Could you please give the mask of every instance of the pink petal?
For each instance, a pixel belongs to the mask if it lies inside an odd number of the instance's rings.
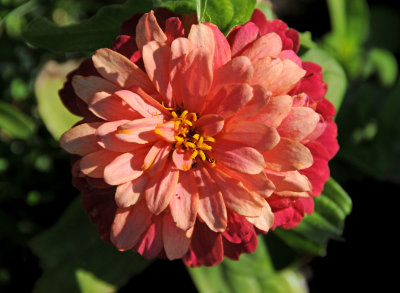
[[[272,91],[276,95],[280,95],[288,93],[300,80],[305,75],[306,71],[304,70],[295,63],[287,59],[283,61],[283,66],[282,71],[279,77],[273,83],[269,85],[268,89]]]
[[[309,149],[302,144],[296,141],[289,139],[285,138],[281,138],[280,142],[274,148],[263,153],[267,168],[276,171],[291,171],[304,169],[310,167],[313,163],[313,157]]]
[[[195,128],[201,135],[206,136],[213,136],[220,132],[223,128],[224,124],[224,122],[223,118],[215,114],[207,114],[209,115],[204,115],[199,118],[194,125]]]
[[[223,132],[220,137],[225,140],[237,142],[249,146],[258,150],[262,152],[273,148],[279,141],[280,137],[276,129],[263,124],[257,122],[245,121],[234,123],[230,124],[226,127],[224,134]]]
[[[243,121],[248,119],[256,115],[268,102],[270,98],[271,94],[268,90],[261,86],[256,85],[252,87],[253,89],[253,96],[251,100],[247,103],[237,112],[229,119],[229,123],[232,123],[238,121]]]
[[[236,56],[237,55],[248,45],[256,40],[259,35],[259,30],[257,26],[253,23],[252,22],[248,22],[242,26],[236,31],[233,32],[229,34],[228,39],[231,45],[232,52],[232,56]]]
[[[153,85],[146,74],[134,63],[124,56],[110,49],[104,48],[96,51],[92,58],[94,65],[101,76],[122,88],[128,88],[136,86],[141,88],[145,91],[149,93],[156,92]]]
[[[144,118],[140,119],[137,119],[133,121],[127,123],[118,127],[118,129],[116,133],[116,137],[121,140],[127,142],[131,142],[141,144],[145,144],[159,139],[159,137],[154,131],[157,125],[163,122],[161,119],[155,118]]]
[[[181,86],[183,102],[186,109],[190,112],[199,113],[203,106],[207,94],[211,86],[213,78],[212,67],[212,57],[205,48],[200,47],[192,50],[185,58],[185,65],[180,73],[181,77]]]
[[[151,41],[144,46],[142,54],[146,72],[157,90],[162,96],[164,101],[167,106],[172,106],[172,89],[171,85],[169,81],[169,73],[170,75],[169,65],[171,58],[171,48],[166,44],[162,44],[155,41]]]
[[[123,208],[127,208],[137,203],[143,193],[148,180],[146,176],[141,176],[133,180],[125,183],[118,186],[115,193],[115,200],[118,207]]]
[[[302,62],[300,57],[292,50],[284,50],[280,53],[279,58],[283,60],[286,59],[288,59],[292,61],[298,65],[300,67],[302,67]]]
[[[103,123],[96,131],[96,136],[100,139],[99,144],[104,148],[112,151],[121,152],[127,152],[143,147],[143,145],[135,143],[123,141],[116,137],[116,132],[119,126],[123,125],[129,122],[129,120],[118,120],[116,121]]]
[[[313,132],[317,125],[320,120],[320,116],[312,109],[307,107],[294,107],[286,118],[285,118],[277,129],[281,136],[289,138],[293,140],[300,141],[307,137],[307,136]]]
[[[117,209],[115,216],[114,221],[112,225],[110,238],[113,244],[121,251],[131,249],[137,242],[142,233],[145,232],[151,223],[151,218],[152,214],[148,210],[146,206],[145,201],[141,201],[128,209]]]
[[[149,42],[154,40],[163,43],[167,41],[167,37],[162,30],[158,24],[155,16],[153,11],[148,12],[150,13],[145,13],[140,19],[136,27],[136,42],[139,50],[142,50],[143,46]]]
[[[271,98],[266,106],[262,109],[260,111],[257,115],[249,120],[262,123],[275,128],[279,126],[282,121],[289,113],[292,107],[292,98],[287,95],[282,96],[278,96]]]
[[[235,84],[241,84],[246,83],[250,81],[253,75],[253,67],[251,61],[245,56],[240,56],[233,59],[219,68],[219,69],[214,72],[212,86],[210,90],[209,97],[213,97],[224,85]]]
[[[252,61],[253,61],[267,57],[277,57],[280,53],[282,49],[282,41],[278,34],[274,33],[269,33],[259,38],[246,48],[241,54],[248,57]]]
[[[192,25],[192,26],[188,36],[188,39],[194,44],[198,47],[201,47],[207,50],[209,55],[212,61],[214,59],[215,45],[214,33],[210,26],[200,23],[202,24]]]
[[[216,161],[217,165],[220,163],[228,167],[243,173],[250,174],[257,174],[261,172],[265,167],[265,162],[262,155],[255,149],[236,142],[227,141],[222,139],[215,142],[212,150],[212,154]]]
[[[121,90],[116,92],[115,91],[114,95],[117,96],[123,100],[134,110],[139,113],[142,117],[147,118],[154,118],[152,117],[162,118],[163,116],[163,111],[159,110],[162,106],[161,105],[157,106],[154,106],[144,99],[139,95],[131,91],[127,90]],[[154,100],[154,103],[159,103]]]
[[[223,65],[231,60],[231,51],[230,46],[226,38],[222,32],[220,31],[216,25],[210,23],[206,23],[204,24],[211,28],[214,35],[215,44],[215,48],[213,62],[213,69],[214,71],[221,67]]]
[[[141,150],[134,153],[123,153],[117,157],[105,167],[104,172],[104,179],[107,184],[113,185],[117,185],[122,184],[137,178],[142,175],[143,171],[141,168],[147,150]]]
[[[262,209],[264,205],[264,200],[261,196],[254,192],[250,192],[249,190],[244,187],[242,183],[236,180],[217,170],[213,169],[211,175],[215,180],[217,184],[221,190],[226,206],[231,210],[239,214],[239,215],[250,216],[256,217],[261,215]]]
[[[282,72],[284,65],[282,60],[269,57],[259,59],[253,62],[254,72],[253,77],[250,84],[256,84],[260,85],[269,89],[270,85],[279,77]]]
[[[174,122],[166,122],[168,123],[158,124],[154,131],[155,133],[156,134],[167,142],[169,142],[173,143],[176,141],[175,136],[179,135],[178,134],[178,130],[174,128],[176,127],[175,126]]]
[[[146,232],[144,232],[136,244],[134,249],[144,257],[149,259],[157,257],[163,250],[162,228],[163,216],[152,217],[152,222]]]
[[[275,186],[273,182],[266,176],[264,172],[257,174],[252,175],[239,172],[233,170],[222,166],[217,167],[226,174],[235,179],[241,182],[246,188],[259,194],[265,197],[269,197],[275,190]]]
[[[163,218],[163,239],[165,252],[168,259],[172,260],[181,258],[185,255],[188,250],[190,242],[190,239],[186,237],[185,231],[181,229],[176,226],[170,213],[166,213]]]
[[[99,122],[95,122],[93,123],[86,123],[80,124],[74,127],[63,134],[60,139],[60,145],[63,149],[72,154],[76,154],[82,156],[84,156],[90,153],[95,152],[101,150],[101,148],[98,144],[98,138],[95,136],[96,128],[102,124]]]
[[[172,159],[175,165],[179,170],[186,171],[190,170],[193,162],[193,160],[191,157],[191,152],[187,150],[179,149],[175,149],[172,156]]]
[[[175,193],[172,197],[171,201],[169,205],[172,217],[177,227],[185,231],[189,229],[194,225],[196,218],[198,207],[199,196],[198,191],[196,184],[195,178],[191,172],[180,172],[179,181]]]
[[[273,225],[274,223],[274,214],[271,209],[270,205],[265,201],[264,200],[264,205],[260,216],[256,217],[246,217],[246,219],[256,227],[261,230],[265,232],[268,232]]]
[[[103,178],[104,174],[104,167],[107,165],[119,155],[119,153],[114,152],[104,149],[87,155],[81,158],[80,162],[80,166],[81,172],[88,176],[95,178]]]
[[[147,205],[149,209],[152,213],[157,215],[161,213],[168,205],[172,197],[176,190],[179,176],[179,171],[173,168],[172,162],[165,166],[163,171],[151,176],[146,187],[145,194]]]
[[[226,229],[227,223],[227,213],[225,205],[222,194],[220,190],[216,185],[215,181],[211,177],[205,168],[192,171],[195,176],[199,192],[198,213],[201,218],[207,225],[210,229],[216,232],[222,232]]]
[[[250,101],[253,95],[252,87],[247,84],[238,84],[236,85],[224,86],[213,99],[212,99],[203,112],[202,115],[207,114],[217,114],[223,118],[226,119],[232,116],[240,109],[246,104]]]

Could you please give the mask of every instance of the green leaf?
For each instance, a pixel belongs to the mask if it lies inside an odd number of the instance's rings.
[[[253,254],[242,254],[240,261],[233,261],[226,258],[220,265],[212,267],[206,267],[188,268],[194,282],[201,293],[217,293],[228,292],[232,293],[241,292],[251,293],[266,292],[264,289],[265,281],[275,274],[272,263],[262,236],[258,236],[258,248]]]
[[[257,1],[256,8],[260,9],[264,14],[267,18],[269,20],[275,19],[276,17],[272,8],[272,6],[270,3],[262,1]]]
[[[387,50],[379,48],[372,48],[368,53],[367,61],[365,66],[364,73],[366,77],[370,75],[375,72],[376,72],[382,85],[387,86],[392,86],[396,82],[398,71],[398,65],[396,59],[392,53]]]
[[[35,237],[30,244],[32,251],[39,257],[44,268],[44,272],[35,285],[34,292],[39,293],[56,292],[63,293],[78,292],[89,293],[116,292],[118,288],[127,282],[130,277],[141,272],[152,261],[144,260],[141,256],[130,251],[124,252],[118,252],[112,245],[104,243],[100,238],[94,226],[89,221],[81,206],[80,200],[76,199],[67,209],[56,224],[50,229]]]
[[[346,75],[343,69],[339,63],[330,54],[323,50],[319,48],[312,48],[305,53],[301,57],[303,61],[309,61],[314,62],[318,64],[322,67],[323,79],[328,85],[328,90],[326,96],[326,98],[332,102],[338,112],[347,88],[347,80]]]
[[[36,46],[57,52],[72,52],[93,51],[99,48],[105,47],[109,47],[112,41],[118,34],[119,28],[122,22],[132,16],[134,13],[147,12],[152,8],[151,1],[147,0],[140,1],[132,0],[128,0],[125,4],[119,5],[114,5],[106,6],[99,10],[97,14],[90,18],[79,23],[63,27],[59,27],[54,23],[48,19],[43,17],[35,19],[26,26],[23,31],[23,36],[26,41]]]
[[[314,199],[315,205],[315,210],[313,214],[305,216],[301,223],[295,229],[287,230],[278,228],[273,233],[294,250],[300,253],[309,253],[322,256],[325,255],[327,243],[331,239],[340,240],[343,229],[346,216],[351,212],[352,207],[352,203],[346,192],[342,189],[338,183],[331,178],[325,185],[322,194]]]
[[[13,106],[5,102],[0,101],[0,131],[6,131],[11,137],[15,138],[24,139],[28,139],[33,133],[35,128],[32,120],[22,112]]]
[[[37,77],[35,84],[35,93],[37,100],[39,113],[44,123],[49,131],[56,140],[66,131],[72,127],[81,118],[70,113],[65,107],[61,101],[58,92],[63,86],[66,74],[78,66],[78,62],[70,61],[63,64],[59,64],[53,61],[46,63],[46,64]]]
[[[226,35],[232,28],[237,25],[242,24],[249,20],[254,10],[256,4],[256,0],[182,0],[153,0],[154,7],[164,7],[176,13],[197,13],[199,23],[200,22],[210,22],[215,24]]]

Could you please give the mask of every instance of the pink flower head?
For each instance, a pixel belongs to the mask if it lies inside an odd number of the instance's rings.
[[[328,161],[337,152],[336,127],[332,119],[335,110],[324,97],[326,86],[322,81],[321,68],[313,63],[303,63],[296,54],[299,39],[296,31],[287,29],[285,23],[269,22],[257,9],[250,22],[235,28],[227,38],[212,24],[194,24],[187,31],[178,17],[167,18],[162,30],[153,12],[144,14],[137,22],[136,33],[118,37],[112,49],[100,49],[76,71],[72,73],[60,94],[68,109],[84,117],[82,121],[62,136],[61,145],[65,150],[75,155],[73,166],[73,181],[83,194],[83,204],[104,240],[112,242],[119,250],[135,250],[147,258],[164,257],[171,259],[183,259],[188,266],[215,265],[222,261],[224,256],[238,260],[241,253],[254,251],[257,245],[257,232],[266,232],[277,226],[289,228],[298,224],[305,213],[311,213],[313,209],[312,196],[318,195],[329,176]]]

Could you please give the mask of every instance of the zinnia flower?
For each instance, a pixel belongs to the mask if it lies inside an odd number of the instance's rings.
[[[222,261],[224,256],[238,260],[241,253],[254,251],[257,245],[257,232],[266,232],[278,226],[290,228],[298,224],[306,212],[311,213],[313,209],[312,196],[318,195],[329,176],[328,160],[337,152],[336,127],[332,119],[335,109],[324,97],[326,86],[322,80],[321,67],[312,63],[303,63],[296,54],[299,46],[298,33],[279,21],[267,21],[262,13],[256,10],[248,24],[234,28],[227,39],[214,24],[193,24],[188,31],[178,17],[166,18],[162,30],[153,12],[144,14],[138,21],[135,34],[118,37],[112,49],[99,49],[75,71],[68,76],[68,80],[60,94],[65,104],[72,112],[83,116],[83,120],[61,137],[61,146],[75,156],[73,162],[73,181],[83,194],[83,204],[104,240],[112,242],[119,250],[135,250],[149,259],[157,256],[173,259],[182,258],[188,266],[215,265]]]

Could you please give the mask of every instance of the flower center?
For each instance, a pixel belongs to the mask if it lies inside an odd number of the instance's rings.
[[[177,135],[175,135],[176,142],[174,145],[175,149],[179,149],[191,152],[190,158],[195,159],[199,156],[201,160],[210,162],[215,167],[215,160],[209,157],[209,153],[212,149],[211,143],[215,142],[214,138],[210,136],[203,136],[198,133],[193,125],[194,125],[198,118],[197,113],[190,113],[186,110],[182,111],[181,113],[174,111],[171,112],[172,116],[173,116],[170,122],[174,122],[174,127],[177,132]]]

